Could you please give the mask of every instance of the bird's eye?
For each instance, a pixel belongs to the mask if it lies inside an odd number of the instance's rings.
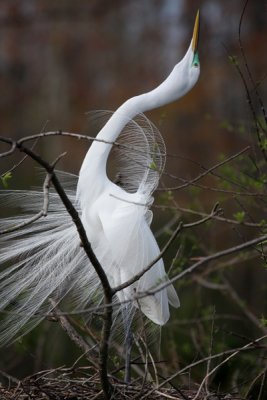
[[[196,61],[193,65],[194,67],[198,67],[198,63]]]

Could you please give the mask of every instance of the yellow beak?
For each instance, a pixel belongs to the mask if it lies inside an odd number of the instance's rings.
[[[199,10],[198,10],[195,21],[193,33],[192,44],[192,49],[195,54],[197,52],[199,36]]]

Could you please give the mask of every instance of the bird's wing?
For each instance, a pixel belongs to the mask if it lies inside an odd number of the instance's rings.
[[[51,190],[49,196],[49,211],[47,216],[27,225],[25,222],[42,209],[43,203],[43,191],[6,191],[0,194],[0,201],[6,206],[20,206],[22,214],[18,216],[1,219],[1,230],[9,230],[21,224],[21,228],[0,236],[0,314],[1,319],[0,328],[0,343],[5,344],[26,333],[42,321],[53,308],[48,300],[51,296],[55,301],[66,300],[71,309],[82,308],[94,295],[100,284],[94,270],[81,246],[76,227],[56,193]],[[65,174],[68,180],[64,186],[71,201],[75,204],[75,193],[72,189],[72,176]],[[3,310],[8,312],[1,313]]]
[[[147,209],[142,203],[142,196],[137,194],[132,196],[128,194],[128,198],[132,198],[134,202],[125,201],[116,197],[115,201],[111,201],[111,197],[107,195],[101,200],[106,207],[99,206],[99,216],[102,226],[104,235],[108,244],[109,250],[113,260],[113,275],[108,272],[109,278],[114,286],[124,283],[148,266],[158,255],[160,251],[145,217]],[[168,302],[175,306],[179,306],[179,301],[176,293],[172,285],[165,289],[150,295],[143,297],[143,294],[149,291],[155,291],[157,287],[168,280],[162,260],[159,260],[153,267],[140,278],[138,282],[119,292],[118,295],[120,301],[133,299],[136,295],[140,294],[140,298],[135,303],[136,306],[141,308],[142,312],[154,322],[160,325],[165,324],[169,318],[169,309]]]
[[[125,119],[125,125],[120,133],[116,142],[120,146],[114,145],[109,156],[109,162],[112,166],[112,170],[115,178],[115,182],[117,183],[127,191],[134,194],[142,185],[142,192],[150,195],[158,185],[159,179],[164,169],[166,156],[166,148],[162,137],[156,126],[143,114],[139,114],[133,119],[128,119],[126,115],[120,116]],[[108,120],[113,114],[111,111],[99,110],[88,113],[90,120],[90,124],[99,128],[104,126]]]
[[[114,166],[117,171],[122,187],[133,194],[138,190],[147,195],[151,195],[158,185],[159,179],[163,170],[165,165],[166,151],[164,142],[159,131],[151,121],[142,114],[140,114],[133,119],[129,121],[120,134],[117,141],[122,146],[114,146]]]

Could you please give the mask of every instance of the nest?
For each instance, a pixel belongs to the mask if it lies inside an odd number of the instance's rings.
[[[13,387],[8,388],[0,385],[0,400],[31,400],[35,399],[42,400],[102,400],[104,397],[100,382],[97,374],[91,374],[87,367],[85,368],[79,368],[79,373],[77,376],[77,371],[61,368],[54,370],[43,371],[34,375],[28,377],[20,381]],[[113,392],[112,399],[121,400],[137,399],[150,400],[176,399],[177,400],[192,400],[197,393],[197,389],[175,388],[156,387],[153,383],[133,384],[128,385],[111,378],[110,380],[113,387]],[[198,396],[198,400],[206,399],[213,400],[241,400],[233,394],[205,393]]]

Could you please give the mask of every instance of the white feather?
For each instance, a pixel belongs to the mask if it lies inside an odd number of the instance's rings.
[[[193,67],[194,53],[192,49],[192,42],[184,58],[173,70],[164,82],[152,91],[128,100],[112,115],[97,136],[98,140],[92,144],[82,164],[76,192],[75,188],[67,182],[66,186],[67,194],[79,212],[92,248],[105,271],[112,287],[125,283],[136,274],[140,272],[159,255],[159,249],[150,228],[153,213],[148,209],[153,201],[152,194],[157,185],[165,163],[165,148],[164,143],[158,131],[144,115],[136,117],[141,112],[166,104],[184,95],[197,82],[200,68]],[[51,296],[57,301],[66,300],[69,309],[76,310],[93,304],[100,305],[102,293],[99,281],[93,268],[80,245],[79,236],[71,219],[56,193],[50,193],[50,203],[48,216],[18,230],[1,236],[0,241],[0,264],[3,268],[0,274],[0,310],[5,312],[0,328],[0,342],[6,343],[27,332],[40,322],[52,308],[48,300]],[[128,306],[131,312],[133,307],[138,308],[150,319],[161,326],[169,319],[169,303],[176,307],[180,306],[174,287],[170,286],[158,292],[142,297]],[[22,223],[42,208],[43,196],[41,191],[15,191],[2,194],[2,202],[21,207],[23,215],[4,219],[1,222],[1,231]],[[155,289],[164,281],[168,281],[161,259],[135,283],[117,293],[117,301],[131,300],[138,295]],[[121,145],[116,149],[118,157],[117,169],[118,183],[114,183],[107,177],[106,168],[113,141],[118,141]],[[75,179],[72,175],[63,174],[67,181]]]
[[[32,224],[2,236],[1,243],[0,264],[9,266],[0,273],[0,309],[7,311],[0,327],[0,341],[6,343],[36,326],[52,308],[48,300],[51,295],[58,301],[68,297],[72,310],[80,309],[101,300],[101,287],[94,270],[81,247],[76,228],[56,193],[52,192],[49,197],[50,203],[48,215]],[[149,226],[152,216],[148,208],[151,201],[151,193],[157,185],[161,170],[149,167],[152,161],[162,168],[164,164],[165,150],[159,133],[144,117],[140,117],[141,125],[136,121],[130,122],[122,132],[123,146],[117,153],[118,171],[121,175],[121,185],[128,188],[129,192],[109,181],[105,191],[99,196],[95,202],[91,201],[81,209],[75,193],[77,177],[61,173],[60,178],[70,199],[79,210],[89,239],[98,258],[105,270],[112,286],[116,286],[126,281],[145,267],[158,255],[159,250]],[[35,190],[29,191],[2,192],[1,199],[4,204],[11,206],[19,205],[24,213],[19,216],[1,220],[1,230],[16,226],[29,218],[41,209],[43,201],[43,192]],[[165,323],[169,315],[166,292],[135,301],[135,306],[140,308],[151,320],[159,324]],[[161,260],[138,283],[118,293],[119,301],[129,300],[139,292],[153,288],[167,277]],[[127,159],[131,161],[126,176],[123,166]],[[133,127],[138,141],[130,140]],[[94,195],[94,188],[85,193],[86,198]],[[136,193],[132,193],[139,178],[140,186]],[[158,151],[163,147],[163,155]]]

